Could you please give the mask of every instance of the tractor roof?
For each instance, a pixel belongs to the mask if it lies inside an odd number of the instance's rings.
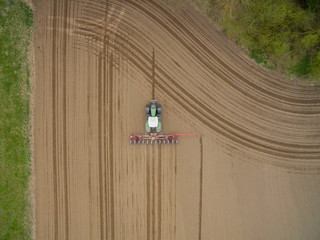
[[[153,128],[158,126],[159,121],[158,123],[158,117],[149,117],[148,120],[148,126]]]

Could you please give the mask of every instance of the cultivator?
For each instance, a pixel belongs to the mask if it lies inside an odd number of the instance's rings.
[[[162,134],[154,133],[151,133],[142,135],[138,134],[131,134],[130,137],[130,145],[131,143],[136,144],[141,144],[139,143],[145,144],[143,143],[150,144],[176,144],[178,143],[177,134]]]
[[[178,142],[178,136],[181,135],[190,135],[201,136],[198,134],[162,134],[161,131],[162,127],[161,116],[161,105],[157,104],[157,100],[150,100],[151,104],[147,104],[146,107],[146,121],[145,126],[146,130],[146,134],[131,134],[129,135],[130,139],[130,144],[141,144],[139,143],[145,144],[143,143],[150,144],[177,144]]]

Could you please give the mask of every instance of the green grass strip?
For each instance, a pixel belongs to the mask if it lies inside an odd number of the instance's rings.
[[[0,0],[0,239],[31,239],[31,206],[28,194],[30,172],[30,155],[29,132],[30,128],[29,117],[29,98],[30,86],[28,81],[29,77],[28,62],[28,49],[32,28],[33,20],[32,11],[24,2],[17,0]]]

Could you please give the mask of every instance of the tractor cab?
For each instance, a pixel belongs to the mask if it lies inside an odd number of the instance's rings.
[[[150,100],[150,104],[147,104],[146,107],[146,132],[150,133],[151,132],[157,132],[157,133],[161,132],[161,104],[157,104],[157,100]]]

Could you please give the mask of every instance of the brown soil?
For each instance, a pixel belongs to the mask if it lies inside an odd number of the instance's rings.
[[[249,59],[214,26],[189,5],[179,7],[148,0],[72,0],[40,0],[35,2],[35,29],[34,38],[36,77],[34,129],[35,147],[35,163],[36,239],[122,239],[126,240],[173,239],[320,239],[320,87],[289,80],[279,75],[262,69]],[[128,135],[133,132],[144,133],[144,105],[152,98],[157,98],[163,107],[163,130],[168,133],[201,133],[202,137],[181,136],[178,145],[129,145]]]

